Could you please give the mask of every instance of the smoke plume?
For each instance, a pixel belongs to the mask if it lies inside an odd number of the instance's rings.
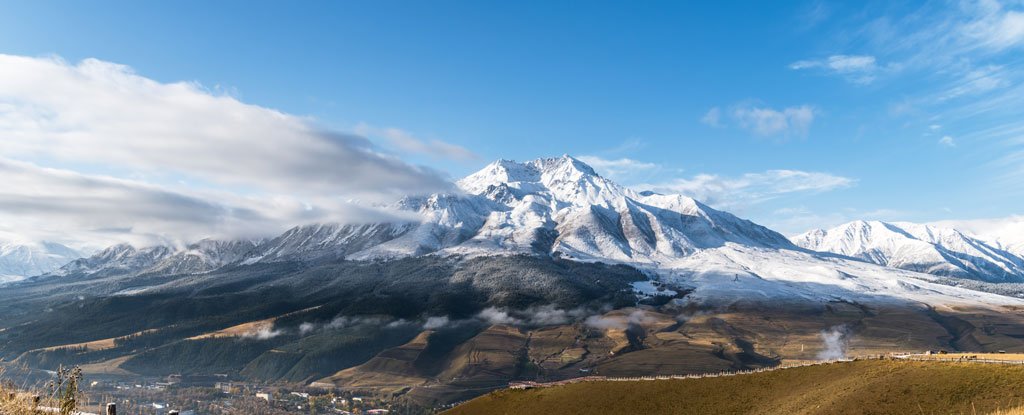
[[[846,350],[850,333],[849,328],[845,325],[837,325],[821,332],[820,335],[823,341],[824,349],[816,356],[820,360],[831,360],[844,359],[846,356]]]

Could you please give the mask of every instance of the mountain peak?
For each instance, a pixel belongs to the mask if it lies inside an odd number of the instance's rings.
[[[502,184],[541,183],[548,181],[575,181],[587,178],[599,178],[600,176],[593,168],[580,160],[568,155],[553,158],[540,158],[523,162],[506,159],[499,159],[489,164],[482,169],[466,177],[458,182],[459,187],[470,194],[481,194],[485,192],[492,186],[498,186]]]
[[[52,271],[72,260],[79,257],[80,253],[68,247],[58,243],[46,241],[12,240],[14,241],[0,241],[0,283],[18,280]]]
[[[528,163],[536,165],[541,172],[556,172],[577,173],[582,175],[595,176],[599,176],[597,172],[590,166],[582,161],[567,154],[554,158],[543,158],[534,160]]]

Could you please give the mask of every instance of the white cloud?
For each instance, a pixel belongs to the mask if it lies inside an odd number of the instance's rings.
[[[0,130],[5,136],[5,145],[0,148],[0,157],[48,159],[100,168],[110,165],[154,175],[172,175],[217,185],[289,193],[374,196],[446,188],[449,184],[436,173],[415,167],[378,152],[366,138],[318,129],[310,120],[242,102],[231,97],[214,95],[192,82],[162,83],[139,76],[128,67],[88,58],[75,66],[54,58],[36,58],[0,55]]]
[[[662,168],[659,164],[639,161],[629,158],[607,159],[596,156],[580,156],[578,159],[589,165],[601,174],[607,177],[615,179],[627,179],[638,176],[636,175],[657,171]]]
[[[612,148],[603,151],[603,153],[608,154],[618,154],[632,152],[643,149],[649,144],[639,138],[633,137],[624,141],[620,144]]]
[[[983,47],[998,51],[1019,45],[1024,43],[1024,13],[1019,11],[1005,10],[996,2],[980,2],[987,6],[982,7],[983,13],[980,18],[963,26],[962,33],[966,38],[976,42]]]
[[[263,236],[280,232],[294,224],[314,222],[369,222],[382,220],[413,219],[398,213],[327,198],[316,199],[313,204],[288,196],[244,196],[218,191],[196,192],[106,176],[88,175],[64,169],[43,168],[33,164],[0,158],[0,176],[5,180],[0,189],[0,231],[23,236],[33,240],[51,240],[77,246],[106,245],[119,242],[129,242],[141,245],[174,242],[188,242],[207,237]]]
[[[720,108],[716,106],[709,109],[707,113],[701,118],[701,122],[705,124],[714,127],[718,127],[722,125],[720,124],[721,118],[721,113]]]
[[[980,94],[1010,85],[1010,81],[1007,79],[1002,66],[993,65],[989,65],[981,68],[974,69],[965,74],[962,78],[940,96],[938,99],[943,101],[966,95]]]
[[[929,223],[941,227],[951,227],[976,236],[998,247],[1020,254],[1024,254],[1024,215],[1014,215],[1009,217],[985,219],[959,220],[948,220]]]
[[[280,330],[274,330],[272,326],[268,325],[267,326],[263,326],[253,331],[243,333],[241,337],[259,340],[267,340],[284,334],[284,332]]]
[[[488,307],[481,311],[477,316],[478,319],[485,321],[493,325],[521,325],[523,321],[515,317],[511,316],[507,310],[504,310],[493,307]]]
[[[434,316],[428,317],[423,326],[423,330],[433,330],[445,327],[450,323],[449,317],[445,316]]]
[[[749,173],[733,178],[710,174],[701,174],[688,179],[682,178],[660,183],[635,186],[633,187],[668,193],[680,193],[722,208],[732,208],[749,206],[787,195],[798,193],[817,193],[852,186],[856,180],[827,173],[792,170],[769,170],[761,173]]]
[[[876,209],[867,211],[853,208],[831,209],[824,213],[815,212],[803,206],[776,209],[762,224],[788,235],[798,235],[813,229],[826,229],[856,220],[877,220],[886,221],[911,220],[916,213],[891,209]]]
[[[478,155],[463,147],[438,140],[423,140],[406,131],[392,127],[380,128],[364,123],[360,123],[355,128],[355,133],[371,137],[380,137],[384,139],[392,146],[405,153],[420,154],[436,158],[459,160],[474,160],[479,159]]]
[[[295,224],[324,221],[369,221],[390,217],[389,213],[346,201],[383,202],[405,194],[451,189],[451,184],[438,172],[414,166],[384,153],[363,137],[329,131],[316,126],[312,120],[241,102],[230,96],[214,95],[193,82],[162,83],[137,75],[128,67],[89,58],[74,66],[56,58],[36,58],[0,55],[0,168],[5,185],[0,186],[0,232],[43,237],[74,245],[145,240],[192,240],[208,236],[273,234]]]
[[[953,137],[946,135],[941,138],[938,142],[941,145],[947,147],[955,147],[956,143]]]
[[[792,63],[789,67],[795,70],[820,69],[830,73],[840,75],[852,82],[862,84],[867,84],[872,82],[876,79],[876,74],[880,69],[874,56],[862,55],[833,55],[823,59],[809,60],[803,60]]]
[[[732,116],[740,127],[762,136],[806,136],[815,117],[815,111],[812,107],[805,105],[777,110],[772,108],[747,105],[748,106],[739,106],[733,109]]]

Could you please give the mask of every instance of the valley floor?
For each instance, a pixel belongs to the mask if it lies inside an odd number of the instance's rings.
[[[810,366],[737,376],[697,379],[621,382],[598,381],[527,390],[502,390],[475,399],[446,412],[453,415],[486,414],[533,414],[548,413],[569,414],[628,413],[665,414],[984,414],[1024,406],[1024,366],[991,364],[874,360],[857,361]]]

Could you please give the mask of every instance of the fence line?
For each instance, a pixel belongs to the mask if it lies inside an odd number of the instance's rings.
[[[557,386],[574,383],[597,381],[626,382],[637,381],[672,380],[689,379],[698,379],[724,377],[760,373],[793,368],[821,365],[852,361],[855,359],[836,359],[832,360],[810,362],[798,364],[784,365],[737,371],[724,371],[708,373],[704,373],[677,375],[667,375],[624,377],[586,376],[551,382],[536,382],[530,381],[509,383],[509,389],[528,389],[532,388]]]
[[[754,374],[796,368],[862,360],[891,360],[895,359],[907,361],[938,362],[970,363],[1024,365],[1024,360],[979,359],[970,357],[951,358],[923,357],[919,355],[905,354],[894,354],[892,355],[878,355],[864,356],[851,359],[837,359],[767,367],[747,370],[678,375],[668,375],[625,377],[586,376],[550,382],[536,382],[532,381],[514,382],[509,384],[508,389],[526,389],[550,387],[576,383],[600,381],[621,382],[712,378]]]

